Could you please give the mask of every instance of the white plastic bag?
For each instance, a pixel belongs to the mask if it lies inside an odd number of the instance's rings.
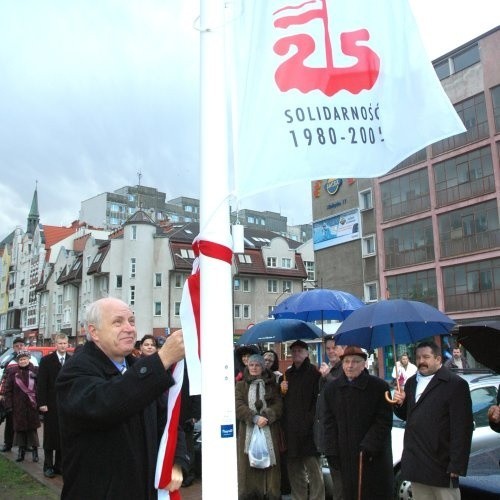
[[[265,436],[263,430],[256,425],[254,427],[251,438],[248,451],[250,466],[256,468],[264,469],[270,466],[270,458],[268,450]]]

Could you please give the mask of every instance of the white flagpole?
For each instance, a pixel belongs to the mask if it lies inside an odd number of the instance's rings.
[[[200,254],[201,285],[200,290],[201,316],[202,410],[202,495],[208,499],[222,498],[237,499],[237,475],[233,345],[232,281],[231,264]],[[200,202],[200,239],[210,241],[231,247],[229,211],[228,138],[227,95],[226,97],[224,26],[224,0],[200,0],[201,56],[201,147]]]

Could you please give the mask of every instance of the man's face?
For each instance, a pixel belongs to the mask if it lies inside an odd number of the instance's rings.
[[[13,349],[15,353],[19,353],[18,352],[25,349],[25,344],[21,342],[19,342],[14,344],[13,345]]]
[[[300,366],[308,356],[308,350],[302,347],[298,346],[294,346],[291,350],[291,355],[293,364],[296,366]]]
[[[402,356],[401,359],[401,363],[405,368],[408,365],[409,361],[409,360],[408,356]]]
[[[425,347],[417,349],[416,354],[416,361],[419,372],[423,375],[426,376],[434,374],[440,368],[441,364],[441,356],[435,356],[432,351],[431,347]]]
[[[68,346],[68,340],[66,339],[57,339],[56,342],[56,349],[59,354],[62,355],[66,353]]]
[[[344,350],[345,349],[341,346],[336,345],[334,340],[328,340],[325,345],[325,349],[329,362],[333,365],[334,365],[340,360],[340,356],[343,354]]]
[[[363,371],[365,367],[365,362],[364,358],[360,356],[353,355],[351,356],[345,356],[342,361],[342,366],[345,374],[347,378],[351,380],[358,377]]]
[[[461,357],[461,350],[459,349],[453,349],[453,357],[456,359],[460,359]]]
[[[94,342],[108,357],[117,362],[121,362],[125,356],[129,354],[133,351],[136,340],[136,331],[134,314],[126,304],[118,299],[110,298],[103,300],[101,307],[101,318],[100,325],[89,324],[89,332]]]

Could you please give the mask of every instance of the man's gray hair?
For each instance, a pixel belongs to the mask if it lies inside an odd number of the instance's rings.
[[[87,340],[92,341],[92,338],[89,332],[88,326],[91,324],[98,328],[100,327],[102,317],[101,310],[101,304],[99,300],[93,302],[87,307],[86,312],[85,324],[86,330],[86,336]]]

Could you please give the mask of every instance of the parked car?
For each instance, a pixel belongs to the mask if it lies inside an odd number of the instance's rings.
[[[500,436],[489,427],[487,412],[491,405],[496,404],[497,392],[500,382],[500,375],[496,375],[488,371],[469,371],[456,371],[456,373],[466,380],[470,387],[473,411],[474,425],[468,476],[460,479],[460,488],[463,493],[462,499],[493,498],[499,498],[500,488],[500,469],[499,465],[500,451]],[[412,499],[411,483],[401,478],[400,464],[403,447],[403,442],[405,422],[394,416],[392,434],[392,444],[394,475],[394,500],[405,500]],[[327,463],[323,460],[323,475],[325,480],[326,498],[331,500],[332,494],[332,484]]]

